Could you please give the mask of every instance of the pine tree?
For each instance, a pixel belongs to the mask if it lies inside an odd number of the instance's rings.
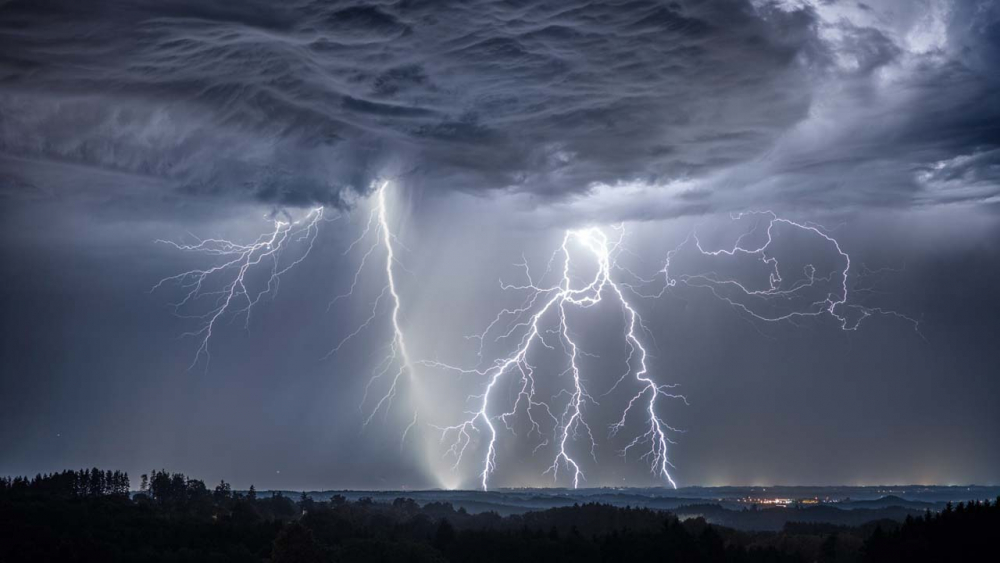
[[[232,496],[231,486],[223,480],[215,487],[213,495],[214,500],[218,503],[221,503],[231,498]]]
[[[100,496],[103,486],[104,474],[96,467],[91,469],[89,480],[88,495],[94,497]]]

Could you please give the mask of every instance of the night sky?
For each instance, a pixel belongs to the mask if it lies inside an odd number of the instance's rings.
[[[29,474],[94,465],[139,475],[157,467],[258,488],[476,488],[485,444],[478,432],[458,465],[436,427],[458,423],[485,379],[429,366],[434,362],[476,367],[476,339],[500,310],[522,306],[526,294],[500,286],[525,284],[525,263],[537,282],[567,229],[596,227],[613,239],[624,232],[617,272],[644,323],[650,376],[688,399],[661,402],[656,413],[673,427],[669,455],[676,484],[1000,484],[1000,3],[987,0],[800,0],[469,2],[347,1],[0,0],[0,412],[0,474]],[[707,250],[760,242],[760,215],[734,219],[732,213],[765,210],[819,230],[850,255],[846,328],[833,314],[763,322],[702,284],[678,283],[656,298],[668,254],[695,232]],[[199,355],[198,320],[174,314],[185,290],[161,279],[221,261],[170,246],[214,238],[247,244],[274,229],[274,221],[302,221],[322,205],[316,238],[291,241],[281,265],[303,257],[247,315],[226,314],[213,329],[210,361]],[[637,453],[621,456],[607,429],[622,411],[610,389],[627,366],[621,307],[604,303],[569,314],[592,401],[587,408],[597,448],[571,446],[585,465],[585,486],[666,484]],[[388,221],[394,236],[400,327],[414,365],[392,405],[375,412],[365,389],[392,339],[391,304],[385,297],[385,248],[362,236],[386,179]],[[490,486],[568,486],[566,473],[545,473],[553,454],[520,420],[504,436]],[[785,228],[773,248],[786,284],[843,267],[829,242],[809,231]],[[689,245],[670,260],[673,275],[708,275],[766,289],[769,277],[759,261],[697,257]],[[541,353],[535,361],[548,398],[558,405],[565,366]],[[484,343],[487,362],[509,353],[516,342]],[[595,265],[577,248],[573,275],[583,280]],[[744,299],[755,312],[774,314],[786,305]],[[253,270],[248,281],[259,289],[271,272]],[[371,317],[369,324],[335,353],[329,352]],[[357,279],[354,295],[330,303]],[[401,437],[417,411],[421,415],[404,442]],[[368,392],[386,393],[383,377]]]

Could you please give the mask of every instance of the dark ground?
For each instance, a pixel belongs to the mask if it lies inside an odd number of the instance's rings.
[[[708,561],[820,561],[827,562],[968,560],[995,547],[995,533],[1000,527],[1000,500],[947,504],[939,511],[894,507],[844,509],[828,506],[728,509],[719,504],[700,504],[703,515],[676,515],[694,508],[672,511],[591,502],[503,516],[490,511],[475,514],[447,502],[433,501],[422,503],[404,496],[385,503],[366,496],[351,500],[337,493],[322,501],[303,492],[295,500],[281,493],[234,492],[224,481],[211,490],[201,481],[162,471],[141,478],[140,493],[132,493],[127,474],[96,469],[0,481],[0,562],[91,561],[271,561],[275,562],[378,561]],[[780,514],[784,522],[774,531],[745,531],[708,522],[726,513],[737,525]],[[855,521],[871,517],[872,521],[842,525],[808,520],[817,508],[824,514],[852,515]]]

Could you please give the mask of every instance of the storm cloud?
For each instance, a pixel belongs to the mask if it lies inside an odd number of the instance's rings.
[[[48,0],[0,4],[0,186],[7,196],[31,195],[92,169],[142,177],[178,193],[217,195],[285,204],[348,204],[378,176],[392,176],[429,189],[480,192],[507,190],[559,200],[622,183],[648,186],[663,207],[664,185],[690,183],[662,214],[677,214],[701,198],[694,210],[735,208],[761,190],[806,203],[905,205],[996,197],[997,126],[995,5],[957,6],[897,29],[883,22],[910,4],[873,8],[859,3],[837,13],[840,2],[814,6],[731,0],[716,2],[379,2],[75,2]],[[978,188],[950,189],[946,177],[956,158]],[[65,169],[63,177],[52,179],[54,165]]]

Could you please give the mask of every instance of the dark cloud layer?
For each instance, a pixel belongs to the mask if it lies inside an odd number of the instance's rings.
[[[415,186],[478,191],[505,188],[551,196],[588,192],[594,185],[638,182],[655,186],[679,180],[704,180],[707,192],[726,192],[714,178],[724,174],[723,186],[761,184],[803,203],[904,205],[990,199],[997,195],[995,150],[999,145],[997,8],[984,3],[959,3],[941,18],[936,45],[905,45],[920,21],[901,31],[879,23],[906,10],[889,2],[870,22],[822,12],[845,4],[782,6],[765,2],[497,2],[187,2],[7,1],[0,8],[0,179],[7,194],[48,186],[31,171],[36,162],[80,165],[147,177],[183,193],[232,195],[285,204],[345,203],[379,175],[402,176]],[[926,171],[958,157],[980,163],[970,175],[990,179],[977,190],[940,193],[941,183]],[[837,122],[801,143],[803,131],[830,105],[838,108]],[[695,210],[745,206],[721,196]],[[856,173],[848,189],[841,188],[845,170]],[[876,10],[860,4],[863,16]]]
[[[747,206],[747,201],[724,193],[760,184],[754,202],[780,199],[819,206],[893,205],[989,201],[997,196],[995,150],[1000,145],[996,31],[1000,13],[989,3],[959,3],[938,14],[923,4],[921,13],[888,0],[873,7],[843,3],[795,4],[725,0],[710,2],[396,2],[187,2],[31,0],[0,4],[0,187],[8,196],[73,182],[85,167],[142,176],[178,193],[215,194],[287,204],[347,203],[378,175],[403,176],[410,185],[479,192],[504,188],[548,196],[584,193],[601,184],[703,181],[699,192],[717,196],[693,207],[681,199],[668,214]],[[953,191],[926,172],[957,158],[975,162],[978,189]],[[52,180],[54,163],[66,166],[61,179]],[[46,179],[35,173],[38,161],[46,165]]]
[[[0,152],[9,157],[79,164],[154,177],[172,186],[199,193],[235,193],[276,202],[338,202],[344,188],[364,189],[375,174],[397,173],[466,190],[512,187],[538,193],[580,192],[593,183],[638,179],[652,181],[698,174],[752,158],[809,109],[805,67],[815,41],[810,12],[757,9],[742,1],[702,2],[386,2],[80,2],[33,1],[4,3],[0,31]],[[26,165],[8,161],[4,166],[5,184]]]

